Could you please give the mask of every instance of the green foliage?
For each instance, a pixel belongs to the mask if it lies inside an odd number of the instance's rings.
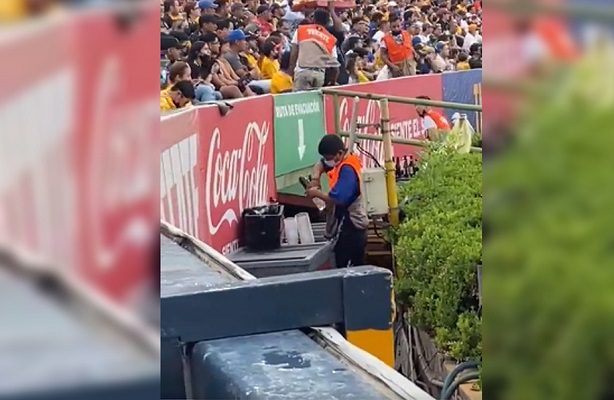
[[[436,147],[423,156],[420,162],[420,171],[417,176],[401,188],[401,198],[406,199],[403,208],[407,218],[396,232],[396,251],[401,278],[397,282],[397,293],[399,303],[409,307],[413,324],[431,333],[440,347],[456,360],[479,359],[481,346],[480,319],[477,313],[478,304],[477,293],[477,264],[481,263],[482,245],[482,162],[480,154],[460,154],[452,153]]]
[[[514,129],[515,140],[495,158],[491,158],[484,173],[486,191],[484,215],[489,234],[485,239],[484,264],[489,267],[484,276],[484,350],[488,361],[484,365],[483,376],[488,398],[507,400],[540,400],[613,399],[612,378],[614,374],[614,246],[614,214],[612,210],[614,198],[612,149],[614,145],[614,85],[613,74],[603,74],[603,66],[614,64],[612,47],[592,52],[567,72],[540,82],[545,88],[522,98],[522,104],[530,111]]]

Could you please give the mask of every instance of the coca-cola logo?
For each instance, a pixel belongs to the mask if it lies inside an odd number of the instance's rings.
[[[222,142],[222,135],[220,129],[216,128],[213,133],[208,152],[205,192],[205,202],[208,225],[210,234],[215,235],[225,223],[230,227],[238,222],[239,216],[243,209],[266,203],[268,196],[268,184],[267,179],[269,167],[265,159],[266,145],[270,135],[270,124],[265,121],[260,125],[256,122],[247,123],[241,148],[230,148]]]

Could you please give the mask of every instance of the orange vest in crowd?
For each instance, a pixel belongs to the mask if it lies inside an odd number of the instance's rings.
[[[450,126],[446,118],[441,114],[435,111],[431,110],[430,111],[426,111],[426,113],[435,123],[437,127],[437,129],[450,129]]]
[[[299,25],[297,32],[297,39],[299,44],[305,41],[312,41],[316,43],[330,55],[332,55],[335,46],[337,41],[335,37],[331,34],[323,27],[319,25],[314,24],[312,25]]]
[[[350,153],[346,158],[327,173],[329,180],[329,187],[331,191],[336,184],[339,178],[340,171],[343,166],[348,165],[354,170],[358,177],[359,181],[359,188],[361,187],[362,179],[361,173],[362,169],[362,165],[359,157]]]
[[[385,35],[383,39],[385,43],[388,57],[393,64],[397,64],[407,59],[413,59],[412,45],[412,41],[410,36],[407,31],[402,31],[403,43],[398,44],[390,33]]]

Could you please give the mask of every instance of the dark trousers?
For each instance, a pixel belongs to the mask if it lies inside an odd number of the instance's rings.
[[[341,229],[334,250],[335,256],[336,268],[344,268],[348,266],[360,266],[365,264],[365,252],[367,241],[367,231],[356,229],[355,227],[348,225],[344,225]]]

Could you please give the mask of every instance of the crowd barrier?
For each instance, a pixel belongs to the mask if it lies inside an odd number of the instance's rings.
[[[152,262],[156,261],[151,245],[157,240],[159,227],[156,221],[159,208],[155,157],[159,131],[159,102],[151,96],[157,83],[143,73],[142,64],[157,65],[159,46],[157,41],[159,10],[150,6],[129,26],[122,26],[112,12],[103,10],[60,13],[5,29],[0,36],[0,48],[3,54],[10,54],[0,69],[0,250],[51,267],[118,306],[131,305],[152,279]]]
[[[333,96],[323,96],[317,91],[273,96],[269,95],[240,100],[234,103],[234,109],[223,117],[216,106],[201,106],[161,117],[162,144],[160,162],[161,201],[160,206],[161,218],[202,240],[223,253],[229,253],[238,248],[241,213],[245,208],[263,204],[285,188],[277,188],[275,178],[308,168],[318,160],[317,145],[323,135],[334,132]],[[411,97],[427,95],[435,100],[479,104],[481,100],[476,94],[481,86],[481,70],[475,70],[435,75],[417,76],[343,87],[348,90]],[[416,139],[423,138],[420,121],[413,106],[390,103],[392,133],[405,138]],[[366,126],[359,132],[375,134],[380,117],[378,102],[361,99],[358,108],[358,121]],[[351,118],[351,99],[339,98],[340,128],[348,132]],[[380,142],[371,141],[363,143],[365,148],[382,161],[383,153]],[[395,156],[414,154],[418,150],[412,146],[394,144]],[[469,118],[473,126],[478,126],[479,116],[472,113]],[[440,110],[450,117],[454,110]]]

